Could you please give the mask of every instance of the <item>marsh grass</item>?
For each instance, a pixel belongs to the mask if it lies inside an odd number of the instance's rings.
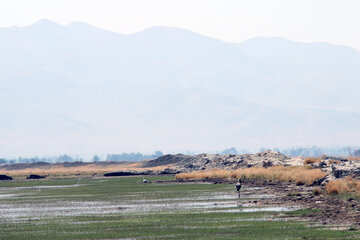
[[[326,193],[331,194],[336,194],[355,193],[359,193],[360,191],[360,180],[357,180],[350,177],[346,177],[345,179],[329,181],[326,185],[325,188]]]
[[[36,221],[16,225],[10,224],[0,232],[0,236],[10,239],[64,239],[68,240],[73,239],[244,239],[249,240],[256,239],[347,239],[358,235],[357,231],[338,231],[325,229],[315,226],[306,226],[305,224],[292,221],[252,220],[258,218],[269,217],[269,215],[260,214],[216,213],[190,213],[160,214],[117,216],[113,216],[109,217],[105,216],[89,216],[78,218],[55,219],[49,223]],[[20,227],[23,231],[16,231]]]
[[[307,164],[317,163],[321,162],[322,158],[320,157],[307,157],[308,158],[305,158],[304,162],[305,166]]]
[[[315,187],[313,190],[313,195],[316,196],[320,195],[324,192],[323,191],[320,187]]]
[[[186,173],[180,173],[175,176],[176,179],[202,179],[211,178],[234,179],[260,179],[269,180],[290,181],[295,183],[298,185],[309,185],[313,184],[315,180],[321,179],[327,175],[319,169],[313,169],[306,167],[279,166],[274,166],[267,168],[262,168],[258,167],[242,169],[232,170],[223,170],[215,169],[203,171],[198,171]]]
[[[302,222],[297,222],[287,218],[283,220],[284,213],[272,212],[203,212],[199,210],[186,210],[177,209],[168,211],[146,212],[141,211],[130,213],[124,213],[115,208],[113,213],[96,215],[90,213],[85,215],[76,215],[76,210],[72,216],[59,216],[41,219],[37,218],[36,211],[31,218],[20,221],[12,221],[4,218],[0,219],[0,239],[56,239],[60,240],[83,239],[216,239],[353,239],[359,236],[359,231],[342,231],[326,229],[318,226],[308,225]],[[45,189],[40,193],[42,198],[50,203],[54,203],[65,200],[83,201],[85,205],[89,201],[113,201],[117,203],[125,203],[135,200],[147,200],[155,198],[160,200],[173,202],[185,196],[203,196],[210,193],[215,194],[228,194],[233,190],[233,186],[226,184],[195,184],[181,183],[173,184],[169,183],[157,184],[157,180],[171,180],[172,176],[162,176],[146,177],[151,183],[144,187],[141,176],[134,177],[126,177],[99,179],[85,179],[79,187],[73,188]],[[78,179],[51,179],[28,181],[0,182],[0,190],[11,187],[72,185],[77,183]],[[16,204],[24,204],[31,206],[38,204],[39,199],[26,198],[24,194]],[[0,204],[6,204],[6,199],[0,199]],[[303,214],[305,210],[293,212],[295,214]]]

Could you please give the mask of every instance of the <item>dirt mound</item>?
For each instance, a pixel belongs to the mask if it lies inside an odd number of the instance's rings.
[[[118,176],[127,176],[144,175],[151,175],[156,174],[151,171],[132,172],[126,171],[116,171],[118,172],[113,172],[105,173],[104,175],[105,177]]]
[[[159,175],[176,174],[181,173],[181,172],[176,170],[176,169],[165,168],[164,170],[158,172]]]
[[[0,180],[12,180],[14,179],[10,176],[4,175],[0,175]]]
[[[115,172],[105,173],[104,175],[105,177],[116,176],[130,176],[139,175],[136,173],[130,172],[126,172],[120,171],[119,172]]]
[[[327,173],[328,173],[328,176],[324,179],[323,180],[321,184],[323,185],[327,183],[329,181],[337,179],[341,179],[349,176],[356,179],[360,179],[360,161],[356,160],[351,160],[340,158],[331,157],[327,157],[323,159],[322,159],[317,162],[309,164],[310,166],[314,168],[318,168]]]
[[[42,179],[47,177],[45,176],[43,176],[34,174],[31,174],[25,178],[28,179]]]
[[[285,166],[291,166],[302,165],[304,160],[303,158],[295,158],[286,156],[278,152],[275,152],[270,150],[266,150],[266,151],[255,154],[245,154],[239,155],[227,154],[223,155],[219,154],[201,154],[193,156],[184,155],[180,154],[174,155],[165,155],[156,159],[149,161],[144,164],[144,167],[165,165],[172,164],[179,171],[183,172],[201,170],[212,169],[216,168],[229,170],[241,168],[256,167]]]
[[[191,162],[191,161],[196,159],[196,157],[180,154],[173,155],[169,154],[168,155],[164,155],[158,158],[153,160],[147,161],[143,164],[143,167],[154,167],[166,165],[173,164],[181,162],[183,163],[186,162]]]

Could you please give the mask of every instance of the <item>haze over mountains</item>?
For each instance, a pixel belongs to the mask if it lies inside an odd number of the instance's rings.
[[[166,27],[155,27],[135,34],[125,35],[107,31],[79,22],[63,26],[47,20],[43,20],[26,27],[0,28],[0,155],[116,152],[133,151],[152,151],[217,150],[232,146],[239,148],[251,148],[263,146],[322,145],[359,145],[360,127],[360,52],[349,47],[332,45],[327,43],[299,43],[280,38],[256,38],[240,43],[228,43],[182,29]]]

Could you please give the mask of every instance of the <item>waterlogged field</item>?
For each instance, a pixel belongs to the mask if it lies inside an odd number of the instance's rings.
[[[359,231],[335,230],[302,222],[289,216],[298,216],[310,210],[298,210],[295,206],[264,206],[260,207],[253,203],[256,199],[271,197],[264,195],[256,194],[256,188],[245,188],[239,200],[232,184],[156,183],[156,181],[170,179],[174,177],[146,177],[151,183],[144,185],[141,177],[121,177],[101,179],[58,179],[6,182],[0,182],[0,239],[360,239]]]

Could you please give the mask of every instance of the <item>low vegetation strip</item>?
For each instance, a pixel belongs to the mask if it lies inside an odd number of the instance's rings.
[[[0,167],[0,174],[5,174],[11,176],[15,178],[22,178],[33,174],[50,177],[61,177],[94,176],[99,175],[101,176],[106,173],[111,172],[121,171],[128,172],[143,172],[148,171],[159,172],[163,171],[169,167],[168,165],[153,167],[143,168],[140,163],[113,163],[115,162],[106,164],[102,163],[81,163],[74,165],[63,163],[62,165],[56,164],[47,164],[43,166],[39,166],[35,164],[34,166],[28,164],[19,166],[17,168]]]
[[[177,179],[184,179],[182,180],[192,179],[221,178],[226,179],[260,179],[271,180],[290,181],[294,182],[298,185],[312,185],[316,181],[320,179],[325,177],[327,174],[319,169],[311,169],[307,167],[299,166],[301,167],[287,166],[276,166],[267,168],[256,167],[244,169],[230,170],[225,170],[215,169],[203,171],[198,171],[178,174],[174,177]]]
[[[359,193],[360,191],[360,180],[357,180],[350,177],[347,177],[347,178],[339,180],[335,180],[328,182],[325,188],[326,193],[331,194],[335,194],[354,193]]]

